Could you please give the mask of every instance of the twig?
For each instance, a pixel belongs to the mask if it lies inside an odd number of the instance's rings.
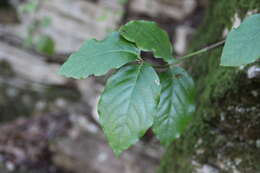
[[[181,63],[182,61],[197,55],[208,51],[220,46],[224,44],[225,42],[225,40],[221,40],[223,41],[220,41],[214,44],[201,49],[197,51],[191,53],[187,55],[177,58],[177,61],[169,65],[171,66]]]

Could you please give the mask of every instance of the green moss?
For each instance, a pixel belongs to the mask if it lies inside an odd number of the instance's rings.
[[[231,147],[229,152],[227,151],[223,152],[228,158],[236,158],[231,155],[237,153],[245,159],[238,168],[243,172],[247,168],[246,172],[251,173],[250,171],[258,169],[254,165],[259,165],[260,163],[256,163],[258,153],[251,153],[255,148],[251,146],[252,150],[247,149],[243,151],[243,147],[241,147],[239,142],[235,143],[236,139],[228,135],[219,135],[215,130],[222,127],[220,117],[224,112],[228,112],[230,117],[235,119],[238,115],[240,119],[244,115],[239,115],[236,113],[227,111],[230,105],[242,104],[242,99],[236,96],[238,92],[242,93],[241,88],[245,87],[248,89],[254,87],[254,84],[244,84],[247,86],[241,86],[241,80],[243,77],[243,73],[235,68],[220,67],[219,64],[222,48],[219,48],[202,55],[191,62],[187,63],[196,82],[198,94],[198,104],[197,109],[193,123],[189,129],[183,134],[182,138],[176,141],[168,148],[166,153],[162,160],[161,165],[158,172],[163,173],[189,173],[194,172],[196,165],[191,161],[195,160],[201,163],[215,164],[213,163],[208,163],[212,160],[216,160],[218,154],[217,149],[224,148],[227,141],[234,142],[235,149]],[[211,44],[221,40],[224,29],[232,27],[233,16],[237,13],[242,18],[245,16],[246,12],[255,9],[260,10],[260,0],[218,0],[216,1],[211,1],[206,17],[203,24],[199,29],[197,34],[194,38],[191,47],[190,52]],[[203,154],[197,154],[198,150],[204,151]],[[230,130],[241,131],[238,127]],[[251,118],[247,125],[254,122]],[[229,172],[233,172],[230,170],[223,170],[222,172]],[[247,142],[245,145],[250,146]],[[222,103],[224,99],[226,103]],[[231,92],[233,95],[229,95]]]

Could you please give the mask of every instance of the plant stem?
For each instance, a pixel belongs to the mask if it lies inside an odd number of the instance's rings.
[[[223,41],[220,41],[212,45],[206,47],[197,51],[191,53],[187,55],[183,56],[179,58],[177,58],[177,61],[169,65],[172,66],[180,63],[184,60],[187,59],[202,53],[206,52],[219,46],[220,46],[225,43],[225,40],[221,40]]]

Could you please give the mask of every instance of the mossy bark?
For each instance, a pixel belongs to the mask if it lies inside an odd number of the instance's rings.
[[[228,173],[238,172],[245,173],[253,173],[260,172],[260,84],[258,79],[248,79],[246,75],[246,67],[242,70],[237,68],[220,67],[219,64],[222,48],[219,48],[197,57],[186,65],[195,79],[198,93],[197,104],[197,110],[193,121],[191,125],[179,140],[175,141],[168,149],[162,161],[158,172],[163,173],[189,173],[198,172],[203,169],[209,172]],[[221,40],[224,30],[232,27],[233,19],[236,13],[242,20],[246,13],[251,10],[260,11],[260,0],[211,0],[204,23],[198,31],[191,46],[191,50],[196,50],[202,47],[216,42]]]

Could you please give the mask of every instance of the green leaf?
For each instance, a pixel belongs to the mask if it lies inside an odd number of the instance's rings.
[[[122,38],[117,32],[112,32],[108,37],[108,38],[102,41],[98,41],[93,39],[85,42],[80,49],[80,50],[70,56],[68,60],[64,63],[59,72],[59,74],[69,77],[80,79],[85,78],[92,74],[99,76],[99,75],[103,75],[113,68],[118,68],[125,64],[129,62],[134,61],[140,56],[140,52],[135,46],[135,45]]]
[[[27,2],[21,5],[19,8],[20,11],[26,13],[32,13],[36,11],[39,4],[38,0],[34,0]]]
[[[36,48],[39,52],[44,53],[48,55],[53,55],[55,52],[55,43],[53,39],[50,36],[44,35],[40,37],[36,44]]]
[[[159,139],[161,143],[167,146],[175,139],[179,137],[188,125],[192,118],[192,114],[194,113],[195,109],[195,90],[193,81],[191,77],[181,67],[175,67],[166,72],[161,73],[160,77],[161,85],[162,89],[160,98],[160,102],[158,106],[158,112],[156,116],[154,121],[153,130]]]
[[[33,45],[33,36],[31,35],[26,35],[28,36],[24,39],[26,40],[23,40],[23,46],[27,48],[31,48]]]
[[[52,22],[52,21],[51,17],[47,16],[44,16],[44,18],[43,16],[41,20],[40,18],[40,26],[44,28],[46,28],[50,26]]]
[[[245,19],[243,23],[236,29],[234,29],[228,34],[226,42],[223,51],[221,59],[221,65],[224,66],[239,66],[248,64],[253,62],[260,58],[260,14],[256,14],[249,17]]]
[[[153,51],[156,58],[163,58],[166,62],[171,63],[175,60],[172,55],[172,46],[167,33],[163,30],[154,22],[138,20],[139,21],[132,21],[128,23],[120,28],[120,34],[126,39],[130,41],[136,43],[137,47],[144,51]]]
[[[128,0],[118,0],[118,3],[122,5],[124,5],[128,3]]]
[[[104,132],[108,139],[109,143],[113,150],[116,155],[118,155],[124,150],[125,150],[138,141],[139,138],[144,135],[148,128],[152,126],[154,117],[156,112],[156,107],[159,101],[160,87],[159,78],[153,68],[149,65],[145,64],[139,65],[130,65],[122,68],[114,75],[109,79],[104,91],[100,99],[99,103],[98,110],[100,117],[100,121],[103,128]]]

